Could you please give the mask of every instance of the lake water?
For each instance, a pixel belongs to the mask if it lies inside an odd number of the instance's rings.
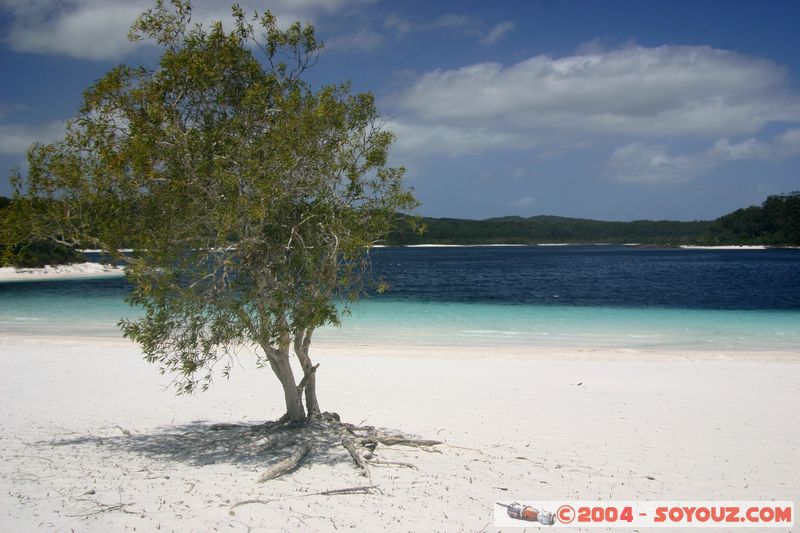
[[[697,250],[596,246],[533,247],[378,248],[371,253],[374,272],[392,285],[388,294],[371,296],[358,303],[340,328],[323,328],[316,337],[327,342],[474,345],[519,344],[548,346],[696,350],[765,350],[800,351],[800,250]],[[11,283],[0,283],[0,332],[27,334],[119,336],[115,326],[120,317],[136,314],[122,302],[128,288],[122,278]]]

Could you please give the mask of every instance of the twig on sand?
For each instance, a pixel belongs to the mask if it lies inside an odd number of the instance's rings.
[[[447,446],[451,448],[467,450],[472,451],[474,451],[481,455],[485,455],[485,454],[482,450],[475,448],[468,447],[455,445],[451,444],[443,443],[444,446]]]
[[[324,495],[328,496],[335,495],[360,494],[373,494],[373,490],[381,492],[377,485],[370,485],[368,486],[357,486],[330,490],[312,493],[302,494],[301,497],[320,495]]]
[[[418,470],[418,468],[413,464],[404,462],[390,461],[373,460],[369,460],[369,465],[390,466],[395,466],[408,468]]]
[[[90,509],[84,512],[73,515],[67,515],[71,517],[84,518],[107,512],[120,511],[129,514],[139,514],[135,512],[127,510],[126,508],[134,503],[121,503],[113,505],[103,504],[94,500],[88,500],[96,506],[96,509]]]
[[[244,500],[236,502],[230,506],[231,510],[237,507],[245,505],[254,504],[269,504],[271,500],[250,499]]]
[[[234,516],[235,514],[232,510],[240,506],[252,504],[269,504],[271,500],[249,499],[248,500],[244,500],[236,502],[229,507],[229,515]]]
[[[234,524],[239,524],[245,527],[246,529],[246,533],[250,533],[252,530],[251,526],[248,525],[243,522],[233,520],[229,523]]]
[[[48,462],[52,464],[55,462],[51,459],[44,457],[36,455],[35,455],[16,454],[18,455],[13,455],[10,457],[17,458],[30,458]]]
[[[263,483],[267,481],[278,477],[294,469],[311,449],[311,444],[303,444],[288,457],[277,463],[266,470],[257,480],[258,483]]]

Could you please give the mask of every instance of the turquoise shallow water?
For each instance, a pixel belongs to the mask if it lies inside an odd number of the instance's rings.
[[[325,343],[368,344],[416,344],[482,346],[511,344],[542,346],[685,350],[767,350],[790,351],[800,349],[800,311],[728,310],[573,306],[414,301],[385,298],[371,298],[358,303],[339,328],[327,327],[317,332],[316,339]],[[49,290],[37,290],[38,284],[28,284],[28,289],[0,297],[0,332],[27,335],[51,335],[115,337],[120,335],[115,323],[122,317],[135,317],[138,312],[125,304],[119,291],[103,289],[103,280],[98,280],[94,292],[83,289],[67,290],[71,282],[61,282],[65,287]]]
[[[548,306],[391,301],[369,301],[356,307],[340,328],[321,330],[317,337],[325,340],[340,340],[354,343],[387,341],[400,343],[476,345],[517,344],[539,346],[693,350],[770,350],[785,351],[800,350],[800,311],[732,310],[689,310],[685,309]]]
[[[104,289],[105,280],[97,280],[81,280],[80,284],[67,281],[14,283],[11,291],[7,289],[0,297],[0,332],[35,335],[116,336],[120,335],[116,325],[120,318],[136,316],[137,311],[131,308],[123,301],[124,293],[117,289]],[[87,290],[88,286],[95,290]]]

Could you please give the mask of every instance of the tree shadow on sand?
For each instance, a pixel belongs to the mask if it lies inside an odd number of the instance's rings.
[[[296,469],[301,463],[334,465],[352,461],[369,478],[369,463],[382,464],[375,454],[377,445],[394,446],[411,446],[428,451],[441,442],[411,438],[399,433],[367,426],[357,426],[339,422],[337,414],[326,413],[302,426],[272,422],[257,425],[219,424],[200,422],[168,427],[162,430],[144,434],[132,433],[121,428],[122,435],[109,437],[87,436],[51,441],[45,444],[53,446],[78,446],[92,444],[116,451],[136,454],[152,458],[180,462],[195,466],[218,464],[256,465],[267,469],[260,481],[274,478]],[[414,467],[401,463],[393,463],[402,466]]]

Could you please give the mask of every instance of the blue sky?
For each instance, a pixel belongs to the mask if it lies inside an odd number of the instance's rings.
[[[653,219],[710,219],[747,205],[758,204],[768,195],[800,189],[800,2],[791,0],[747,1],[459,1],[281,0],[270,2],[239,1],[247,9],[271,9],[284,24],[296,19],[313,22],[327,46],[309,77],[315,84],[352,80],[354,90],[375,92],[387,126],[397,135],[391,161],[408,168],[407,180],[423,203],[420,214],[469,218],[547,214],[614,220]],[[81,91],[116,63],[152,64],[157,50],[150,45],[126,42],[127,27],[137,14],[152,4],[146,0],[0,0],[0,194],[9,194],[8,175],[13,166],[24,166],[24,151],[31,142],[55,140],[80,103]],[[196,0],[195,20],[227,19],[226,1]]]

